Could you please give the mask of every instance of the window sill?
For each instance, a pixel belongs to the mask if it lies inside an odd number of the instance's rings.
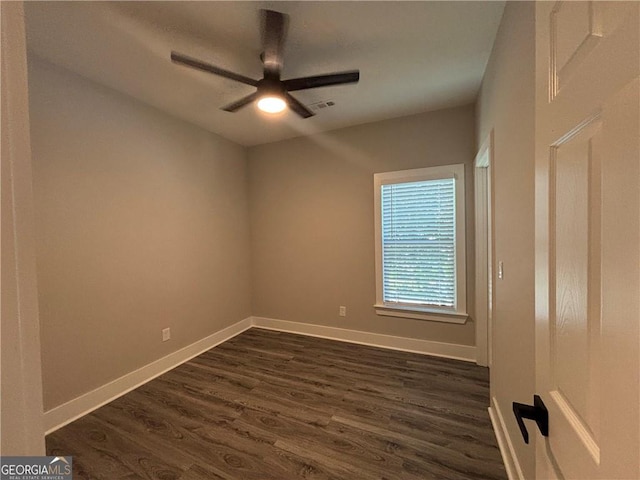
[[[424,309],[406,306],[393,306],[376,304],[374,307],[378,315],[415,319],[457,324],[465,324],[469,318],[467,313],[451,312],[439,310]]]

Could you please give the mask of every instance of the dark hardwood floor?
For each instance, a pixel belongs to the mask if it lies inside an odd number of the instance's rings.
[[[240,480],[293,479],[505,479],[506,475],[488,415],[488,370],[469,363],[253,328],[47,436],[47,455],[73,455],[74,479],[235,479]]]

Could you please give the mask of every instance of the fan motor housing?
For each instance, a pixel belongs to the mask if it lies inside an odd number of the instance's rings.
[[[260,96],[275,96],[284,98],[286,90],[278,78],[270,78],[265,76],[263,79],[259,80],[257,86],[257,90]]]

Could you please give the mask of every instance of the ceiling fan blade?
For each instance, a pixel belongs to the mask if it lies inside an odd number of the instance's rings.
[[[227,105],[221,109],[230,112],[234,112],[254,101],[258,98],[258,91],[244,97],[237,101]]]
[[[270,10],[262,10],[263,20],[263,60],[265,72],[276,75],[278,78],[283,64],[283,53],[286,36],[288,20],[288,16],[282,13]]]
[[[283,81],[284,86],[287,91],[292,91],[315,88],[336,85],[355,83],[359,82],[359,73],[358,69],[353,71],[341,72],[337,73],[299,78],[286,80]]]
[[[316,115],[304,105],[287,92],[285,92],[285,96],[290,109],[303,118],[307,118]]]
[[[237,81],[252,86],[257,86],[258,81],[223,69],[182,54],[171,51],[171,60],[175,63],[191,67],[203,71]]]

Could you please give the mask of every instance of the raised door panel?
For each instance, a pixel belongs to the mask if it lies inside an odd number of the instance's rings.
[[[600,405],[599,378],[600,350],[600,242],[601,230],[600,153],[601,117],[597,115],[581,123],[550,147],[550,166],[552,183],[550,205],[550,230],[551,264],[554,282],[550,285],[553,302],[550,311],[550,344],[551,386],[549,394],[552,402],[549,406],[556,421],[562,421],[565,427],[550,439],[559,457],[569,456],[580,459],[581,465],[595,467],[600,463],[599,435],[600,431],[599,416]]]
[[[640,248],[640,48],[640,2],[579,2],[536,2],[536,388],[549,409],[549,436],[536,439],[536,468],[539,477],[577,478],[581,479],[640,478]]]
[[[550,15],[551,33],[550,43],[551,47],[550,57],[551,61],[552,87],[552,97],[558,93],[581,63],[588,55],[602,35],[602,11],[596,2],[575,1],[577,2],[557,2]]]

